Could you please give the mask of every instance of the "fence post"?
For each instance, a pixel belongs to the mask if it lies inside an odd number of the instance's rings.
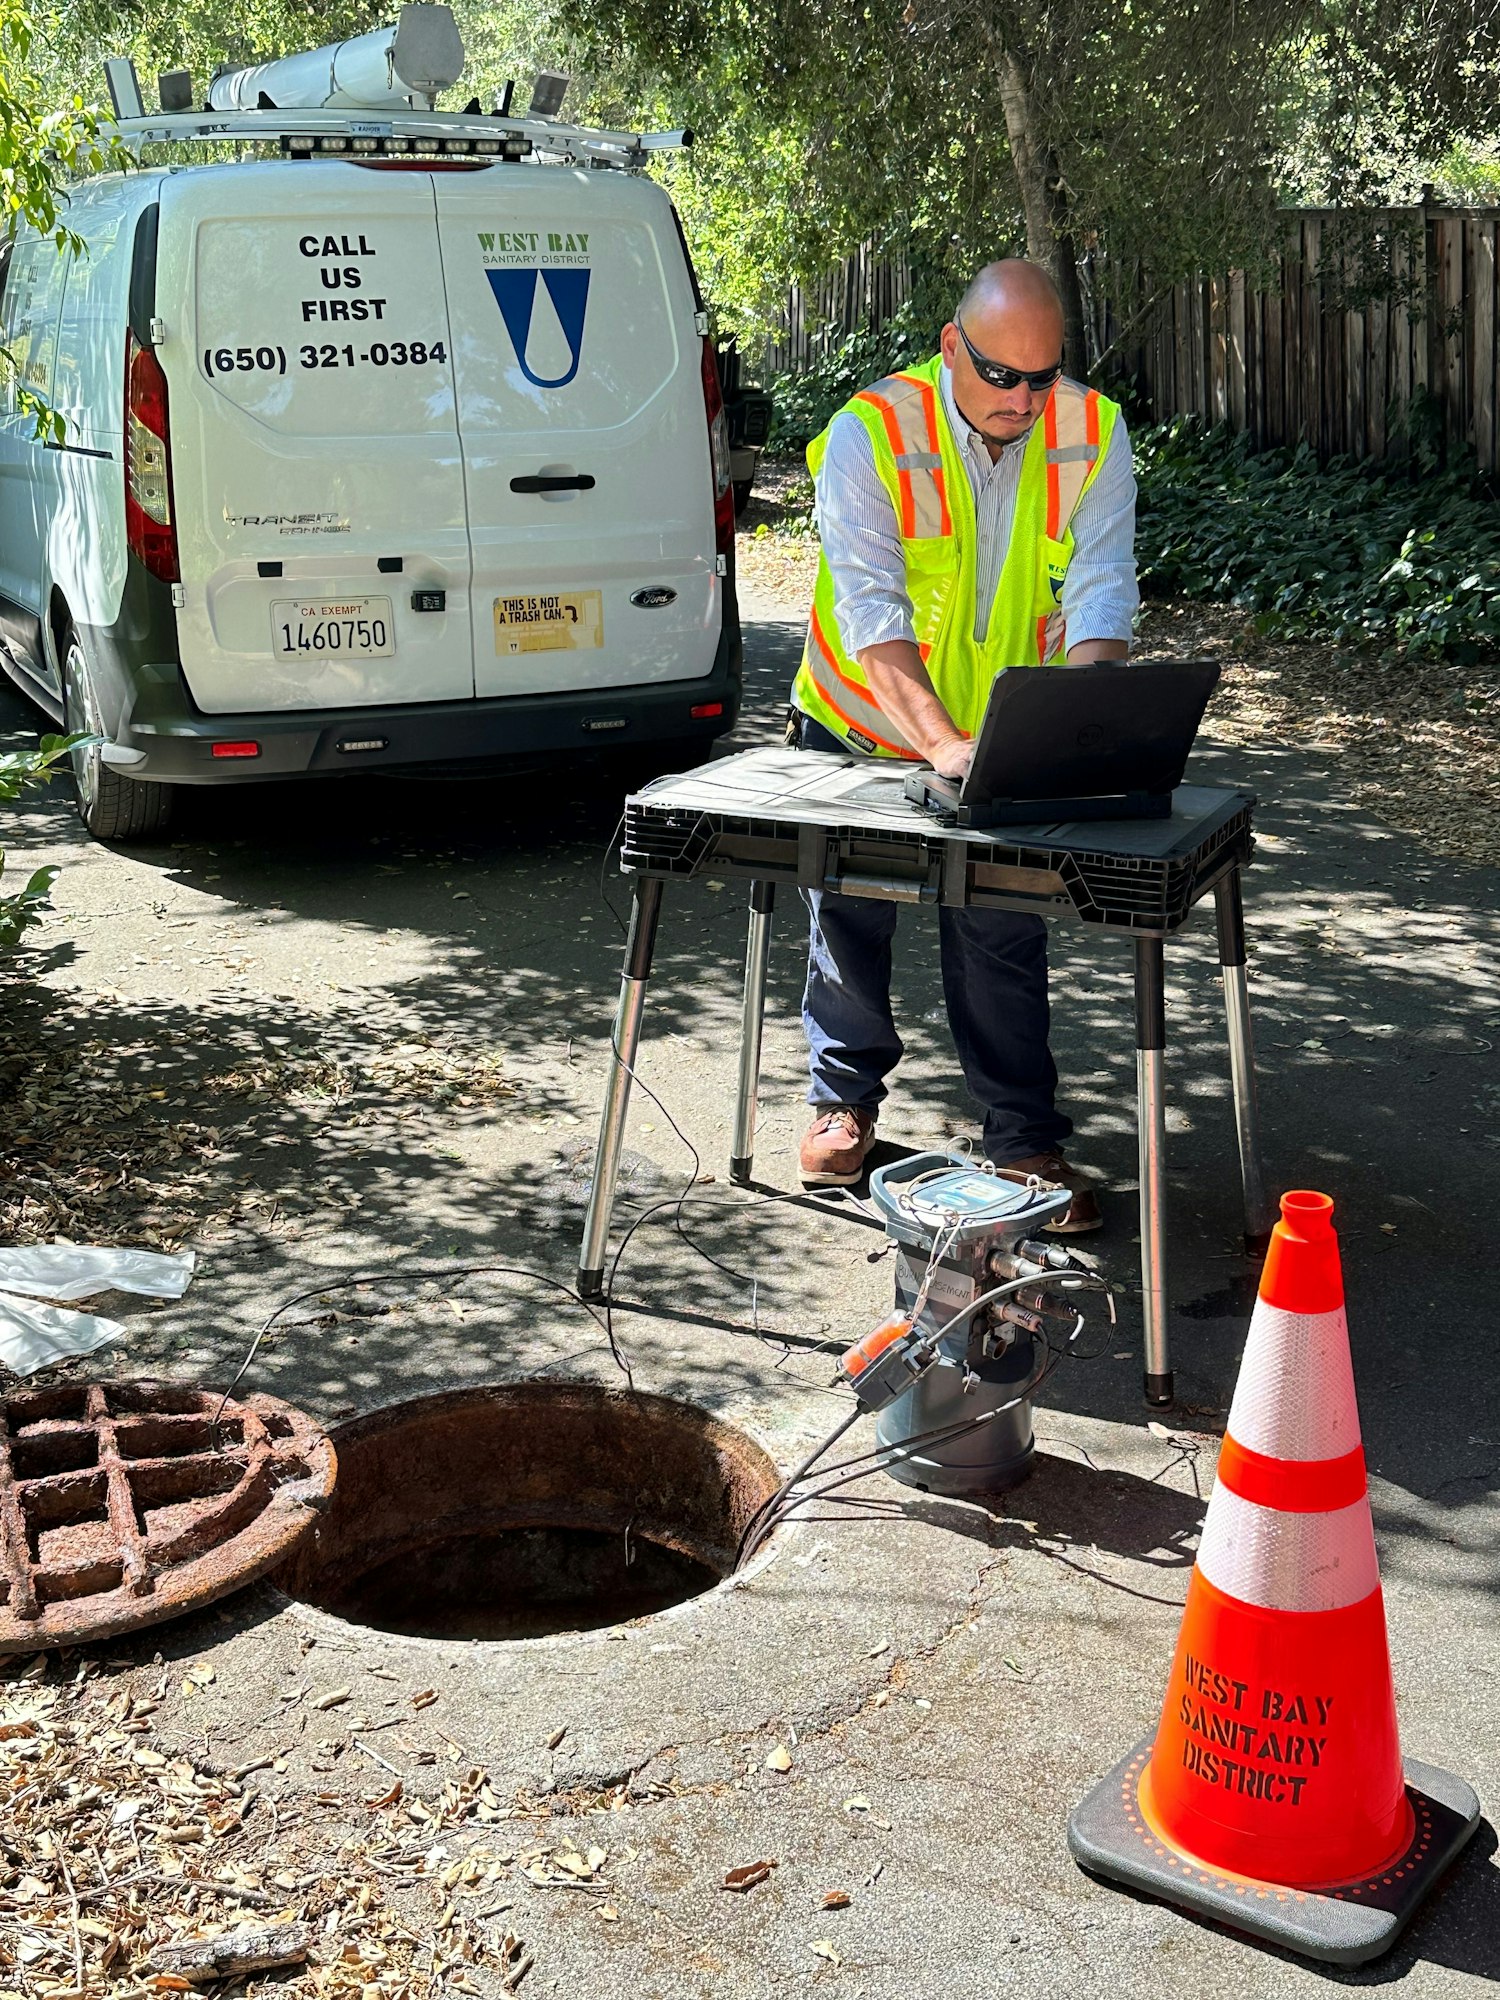
[[[1443,419],[1439,429],[1439,451],[1446,456],[1446,385],[1443,284],[1444,227],[1433,184],[1424,184],[1422,189],[1424,340],[1422,344],[1422,385],[1437,402]]]

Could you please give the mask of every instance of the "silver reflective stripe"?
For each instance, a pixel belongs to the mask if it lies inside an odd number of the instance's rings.
[[[940,454],[925,452],[904,452],[896,455],[895,464],[899,470],[933,470],[941,467],[942,463]]]
[[[1057,464],[1069,462],[1079,462],[1092,463],[1100,456],[1100,446],[1092,444],[1084,443],[1057,447],[1046,451],[1046,461],[1050,464]]]
[[[828,726],[855,730],[871,742],[914,757],[918,754],[893,721],[885,715],[871,693],[835,671],[824,650],[825,642],[815,610],[810,624],[803,660],[818,691],[840,719]]]

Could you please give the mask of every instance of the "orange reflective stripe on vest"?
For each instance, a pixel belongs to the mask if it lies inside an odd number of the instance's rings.
[[[1050,396],[1044,411],[1047,481],[1047,536],[1059,540],[1077,505],[1082,489],[1100,456],[1099,392],[1090,389],[1081,399]]]
[[[900,525],[903,538],[909,541],[953,534],[942,459],[935,386],[909,375],[894,375],[857,394],[853,400],[866,403],[878,412],[896,468],[900,506]]]
[[[871,691],[844,673],[823,630],[816,605],[810,617],[810,636],[814,644],[807,649],[806,658],[819,693],[846,728],[878,747],[906,760],[917,760],[918,754],[873,699]]]

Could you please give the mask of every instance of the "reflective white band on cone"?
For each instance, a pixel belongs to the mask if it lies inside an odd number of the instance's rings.
[[[1275,1611],[1317,1612],[1341,1609],[1360,1602],[1379,1586],[1379,1574],[1368,1499],[1328,1513],[1288,1513],[1244,1499],[1220,1481],[1213,1490],[1197,1557],[1197,1567],[1222,1593],[1243,1603]]]
[[[1340,1458],[1360,1444],[1361,1438],[1344,1307],[1320,1314],[1288,1311],[1257,1300],[1226,1429],[1245,1447],[1270,1457],[1303,1461]]]

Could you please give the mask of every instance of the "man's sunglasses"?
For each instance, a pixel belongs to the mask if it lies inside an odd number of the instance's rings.
[[[1000,364],[983,355],[974,345],[963,326],[961,319],[955,318],[955,324],[976,372],[983,381],[1000,390],[1010,391],[1024,384],[1030,391],[1038,393],[1048,390],[1056,383],[1063,371],[1062,359],[1053,367],[1035,371],[1020,371]]]

